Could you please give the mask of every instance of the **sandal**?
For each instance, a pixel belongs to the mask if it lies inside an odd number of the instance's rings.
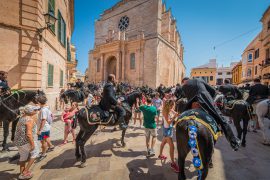
[[[61,144],[58,146],[62,146],[68,143],[67,139],[66,141],[65,141]]]
[[[53,151],[55,147],[53,146],[51,147],[49,147],[47,151],[48,152],[52,152]]]
[[[163,155],[159,155],[158,158],[161,160],[166,160],[167,158],[167,157]]]
[[[33,175],[29,170],[28,172],[20,174],[20,177],[19,175],[18,179],[23,180],[30,179],[34,176]]]

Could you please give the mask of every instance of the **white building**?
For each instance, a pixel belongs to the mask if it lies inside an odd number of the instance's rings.
[[[229,79],[231,83],[232,81],[232,70],[235,65],[237,65],[238,62],[232,62],[229,67],[222,67],[224,66],[217,68],[216,80],[216,84],[218,85],[222,85],[223,84],[225,79]]]

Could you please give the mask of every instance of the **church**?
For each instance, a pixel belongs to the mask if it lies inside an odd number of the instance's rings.
[[[185,75],[185,67],[183,59],[183,52],[184,48],[181,41],[181,37],[176,25],[176,19],[173,17],[170,9],[166,9],[166,5],[160,0],[122,0],[116,4],[103,12],[95,23],[95,41],[94,48],[89,51],[89,66],[87,75],[90,82],[99,82],[106,81],[108,74],[115,74],[118,82],[127,82],[133,85],[138,86],[147,85],[154,88],[162,84],[166,86],[170,86],[180,82]]]

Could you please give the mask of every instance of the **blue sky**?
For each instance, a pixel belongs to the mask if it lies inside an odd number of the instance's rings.
[[[243,51],[248,44],[259,32],[261,29],[261,25],[260,20],[264,12],[270,4],[270,0],[166,0],[167,8],[171,7],[172,12],[177,21],[177,25],[181,35],[185,50],[184,53],[184,60],[187,70],[187,75],[189,75],[191,68],[202,64],[208,62],[209,59],[216,58],[219,65],[228,65],[233,61],[241,59],[241,55]],[[88,66],[88,51],[93,48],[94,42],[94,22],[104,10],[110,7],[120,0],[75,0],[75,29],[73,34],[72,41],[75,45],[77,49],[78,69],[83,73]],[[226,41],[230,42],[217,46],[215,51],[213,47]],[[242,36],[232,41],[228,41],[238,36]]]

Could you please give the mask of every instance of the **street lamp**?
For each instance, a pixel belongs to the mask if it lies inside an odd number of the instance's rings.
[[[40,28],[37,29],[37,30],[39,34],[40,40],[42,39],[42,35],[41,34],[45,29],[49,29],[51,26],[55,25],[56,20],[59,20],[54,16],[55,15],[51,12],[44,14],[45,24],[46,22],[46,27]]]

